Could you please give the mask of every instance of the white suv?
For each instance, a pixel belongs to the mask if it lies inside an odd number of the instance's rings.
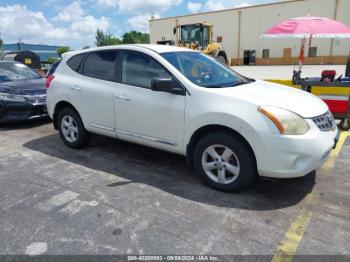
[[[199,52],[176,47],[151,45],[121,45],[71,52],[66,55],[55,72],[47,81],[47,107],[54,124],[65,144],[73,148],[81,148],[88,145],[91,132],[133,142],[186,156],[189,164],[193,165],[204,181],[214,188],[225,191],[234,191],[250,185],[259,176],[286,178],[303,176],[320,167],[327,158],[335,143],[338,132],[335,122],[325,103],[318,98],[306,92],[262,81],[257,81],[241,76],[226,66]]]

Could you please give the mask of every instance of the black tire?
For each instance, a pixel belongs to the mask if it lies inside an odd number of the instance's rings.
[[[206,135],[199,141],[195,148],[194,153],[194,166],[197,172],[205,183],[211,187],[218,190],[226,192],[236,192],[240,190],[251,186],[257,177],[257,173],[256,162],[254,155],[251,149],[246,142],[239,137],[228,132],[219,132]],[[238,161],[240,167],[239,172],[237,176],[234,181],[227,184],[224,184],[213,181],[206,173],[202,164],[202,158],[207,148],[214,145],[222,145],[230,149],[234,153],[235,157]]]
[[[227,62],[224,56],[217,56],[216,59],[218,61],[221,63],[226,65],[227,63]]]
[[[81,118],[77,112],[73,109],[68,107],[61,110],[58,115],[58,120],[57,125],[59,132],[60,136],[63,141],[67,146],[75,149],[79,149],[88,146],[89,143],[91,138],[91,134],[87,131],[86,130],[81,119]],[[75,142],[68,141],[63,133],[62,126],[62,120],[67,116],[69,116],[73,118],[76,124],[77,130],[78,130],[77,134],[77,138]]]

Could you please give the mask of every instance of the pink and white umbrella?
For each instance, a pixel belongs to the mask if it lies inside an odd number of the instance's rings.
[[[271,28],[264,33],[261,37],[264,38],[350,38],[350,27],[349,27],[338,21],[327,18],[319,17],[305,16],[307,17],[301,17],[289,19]]]
[[[299,71],[301,71],[302,63],[304,59],[304,51],[306,39],[310,39],[309,45],[311,45],[311,40],[314,38],[350,38],[350,28],[342,23],[328,18],[308,16],[304,17],[301,17],[289,19],[267,30],[264,34],[259,37],[264,38],[299,38],[303,39],[299,59]]]

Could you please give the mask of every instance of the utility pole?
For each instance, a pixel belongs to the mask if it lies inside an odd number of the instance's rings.
[[[334,45],[334,39],[331,39],[330,52],[330,62],[332,65],[333,61]],[[333,15],[333,19],[335,20],[337,19],[337,15],[339,6],[339,0],[335,0],[335,6]]]
[[[17,39],[19,40],[17,44],[19,52],[20,51],[22,50],[22,43],[21,38]]]
[[[1,31],[0,33],[0,59],[2,59],[4,51],[3,48],[3,40],[1,38]]]

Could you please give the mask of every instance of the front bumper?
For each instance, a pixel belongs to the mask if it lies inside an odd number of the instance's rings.
[[[291,136],[272,134],[265,138],[265,147],[264,154],[259,155],[258,164],[258,171],[261,176],[280,178],[291,178],[304,176],[321,167],[326,160],[339,139],[339,133],[338,129],[332,131],[324,132],[320,131],[318,127],[310,121],[309,124],[311,128],[305,135],[299,136]]]
[[[0,101],[0,123],[16,122],[20,121],[29,120],[48,117],[47,111],[45,103],[33,103],[33,104],[26,102]]]

